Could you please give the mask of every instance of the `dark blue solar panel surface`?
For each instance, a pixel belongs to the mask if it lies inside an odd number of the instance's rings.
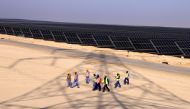
[[[75,29],[81,26],[75,27],[72,23],[72,27],[71,25],[67,25],[67,26],[63,28],[59,24],[57,28],[56,25],[47,26],[50,24],[38,24],[40,25],[34,24],[31,25],[27,24],[21,24],[23,25],[15,24],[11,25],[11,23],[7,24],[2,24],[2,26],[0,22],[0,33],[3,34],[13,35],[20,36],[35,38],[47,40],[50,40],[62,42],[66,42],[71,44],[75,44],[90,45],[100,47],[105,47],[118,49],[129,50],[144,52],[152,52],[163,55],[179,55],[190,56],[190,29],[188,29],[188,31],[184,29],[180,29],[170,28],[165,29],[163,28],[152,29],[152,28],[145,29],[145,27],[137,27],[139,28],[133,27],[128,27],[125,29],[121,29],[125,27],[121,27],[117,28],[123,30],[116,30],[112,27],[106,27],[96,26],[96,29],[92,29],[90,30],[89,28],[93,27],[92,25],[87,28],[83,28],[79,30]],[[69,28],[66,27],[68,26]],[[102,29],[97,29],[100,28]]]

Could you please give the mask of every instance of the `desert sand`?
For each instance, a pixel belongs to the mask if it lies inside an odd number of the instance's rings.
[[[4,35],[0,35],[0,89],[0,109],[65,109],[69,108],[94,109],[139,109],[143,108],[150,109],[189,109],[190,107],[190,64],[189,59],[185,59],[168,56],[162,56],[145,53],[138,53],[119,50],[115,50],[104,48],[100,48],[62,43],[19,37]],[[92,91],[92,82],[88,85],[85,84],[85,71],[88,69],[91,73],[91,77],[93,73],[100,72],[101,77],[108,75],[110,79],[110,84],[111,92],[106,92]],[[66,87],[66,76],[68,72],[71,72],[73,76],[75,71],[79,72],[80,88],[70,88]],[[114,76],[119,72],[122,76],[121,80],[122,88],[114,89]],[[130,85],[123,85],[124,74],[126,70],[130,71]],[[163,61],[168,61],[169,65],[160,64]]]

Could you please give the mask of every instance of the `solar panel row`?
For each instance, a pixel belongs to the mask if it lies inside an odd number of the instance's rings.
[[[167,33],[160,33],[156,35],[152,32],[148,33],[149,32],[129,32],[131,31],[123,32],[97,32],[99,31],[89,32],[68,31],[52,29],[43,28],[45,29],[40,28],[30,27],[18,27],[0,26],[0,33],[3,34],[13,35],[34,38],[38,39],[51,40],[62,42],[66,42],[72,44],[78,44],[95,46],[100,47],[112,48],[125,50],[129,50],[146,52],[150,52],[165,55],[179,55],[190,56],[190,41],[187,37],[187,39],[183,38],[178,38],[182,35],[175,33],[171,34]]]
[[[182,52],[184,56],[190,56],[190,41],[176,41],[175,43],[179,48]]]
[[[128,37],[122,36],[110,36],[110,40],[111,40],[115,48],[119,49],[128,50],[134,50],[135,49]]]
[[[130,38],[130,39],[132,42],[136,50],[137,51],[141,51],[152,52],[156,52],[156,51],[151,42],[150,43],[150,39],[146,38]]]

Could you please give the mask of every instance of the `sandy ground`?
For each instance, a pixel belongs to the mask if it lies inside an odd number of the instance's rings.
[[[174,57],[163,56],[163,58],[171,61],[177,65],[174,66],[186,66],[184,67],[175,67],[168,65],[157,64],[162,60],[150,59],[149,61],[140,59],[138,56],[151,57],[159,57],[156,55],[141,53],[134,53],[128,54],[128,52],[123,51],[83,46],[58,43],[49,41],[45,41],[32,39],[18,38],[12,36],[0,35],[1,38],[22,42],[27,44],[16,44],[19,42],[4,42],[5,39],[0,40],[0,95],[0,109],[60,109],[75,108],[90,109],[88,108],[97,109],[111,109],[109,108],[118,109],[139,109],[143,108],[152,109],[190,109],[190,75],[188,66],[189,59],[181,59]],[[88,68],[92,74],[98,71],[102,76],[106,74],[110,77],[111,85],[109,86],[111,89],[111,93],[105,92],[92,91],[92,82],[89,86],[85,84],[85,72]],[[74,73],[72,72],[79,71],[80,83],[80,88],[75,88],[71,89],[66,87],[66,74],[69,72]],[[114,77],[118,71],[121,74],[122,78],[121,77],[122,88],[114,89]],[[124,73],[126,70],[130,70],[130,85],[123,85]],[[150,60],[159,61],[152,64]],[[182,62],[186,64],[177,64],[178,62]],[[49,45],[47,46],[38,46],[40,45]]]

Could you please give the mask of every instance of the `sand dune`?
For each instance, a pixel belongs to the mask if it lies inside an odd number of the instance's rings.
[[[189,59],[184,59],[168,56],[161,56],[144,53],[137,53],[119,50],[116,51],[111,49],[91,47],[61,43],[18,37],[4,35],[0,35],[1,38],[0,43],[0,88],[1,88],[0,95],[0,109],[38,109],[45,108],[50,109],[83,108],[104,108],[127,109],[125,108],[134,109],[142,108],[153,109],[190,109],[190,76]],[[89,69],[91,73],[100,72],[101,77],[106,74],[110,77],[111,83],[110,87],[111,91],[110,93],[106,92],[105,93],[96,91],[95,92],[91,91],[92,87],[92,82],[89,86],[85,84],[85,73],[86,69]],[[124,72],[128,69],[131,73],[129,86],[124,86],[122,83],[122,88],[118,89],[114,89],[114,76],[118,71],[122,76],[122,81],[124,78]],[[66,73],[78,71],[79,73],[81,87],[72,89],[66,87]],[[163,61],[168,61],[170,65],[165,65],[159,64]]]

